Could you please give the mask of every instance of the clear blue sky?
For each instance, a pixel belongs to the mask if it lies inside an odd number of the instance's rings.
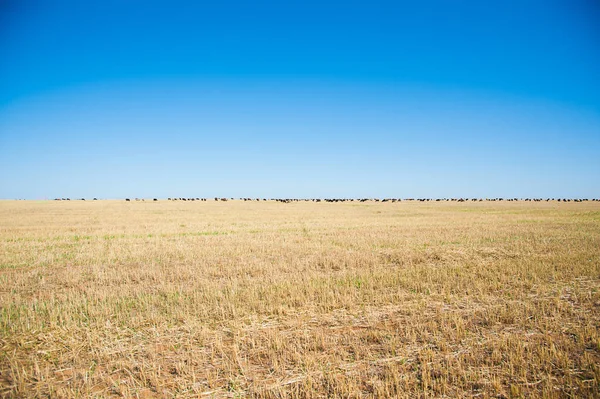
[[[595,0],[443,1],[186,1],[8,1],[0,1],[0,198],[98,197],[103,198],[188,196],[265,197],[600,197],[600,4]]]

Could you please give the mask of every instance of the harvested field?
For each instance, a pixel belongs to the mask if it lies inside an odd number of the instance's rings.
[[[517,202],[433,203],[301,203],[250,202],[0,201],[0,395],[8,398],[43,397],[134,397],[138,398],[237,397],[267,398],[450,397],[597,397],[600,390],[600,203]]]

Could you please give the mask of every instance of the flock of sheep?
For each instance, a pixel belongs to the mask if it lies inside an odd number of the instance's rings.
[[[383,199],[375,198],[362,198],[358,199],[336,198],[328,198],[324,199],[316,198],[309,199],[275,198],[270,199],[262,198],[239,198],[240,201],[272,201],[284,203],[299,202],[365,202],[369,201],[376,202],[390,202],[392,203],[405,201],[434,202],[458,202],[507,201],[511,202],[515,201],[536,202],[548,201],[569,202],[579,202],[596,201],[600,202],[600,199],[560,198],[493,198],[438,198],[434,199],[428,198],[409,198],[405,199],[395,198],[387,198]],[[168,201],[207,201],[207,198],[170,198],[169,196]],[[230,200],[236,200],[233,198],[223,198],[215,197],[213,201],[220,201],[224,202]],[[70,201],[70,198],[55,198],[54,201]],[[145,201],[145,199],[135,198],[134,201]],[[133,200],[126,197],[125,201],[129,202]],[[158,198],[153,198],[152,201],[157,202]],[[79,201],[85,201],[85,198],[80,198]],[[94,202],[99,199],[93,198]]]

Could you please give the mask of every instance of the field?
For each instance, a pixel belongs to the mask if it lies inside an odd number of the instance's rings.
[[[0,397],[86,397],[177,398],[198,397],[313,398],[321,397],[600,397],[600,202],[356,203],[302,203],[250,202],[0,201]]]

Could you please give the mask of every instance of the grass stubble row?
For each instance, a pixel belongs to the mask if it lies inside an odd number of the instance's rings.
[[[0,397],[132,397],[136,398],[203,397],[300,398],[419,397],[599,397],[600,386],[600,203],[342,203],[152,202],[96,201],[92,202],[0,201]]]

